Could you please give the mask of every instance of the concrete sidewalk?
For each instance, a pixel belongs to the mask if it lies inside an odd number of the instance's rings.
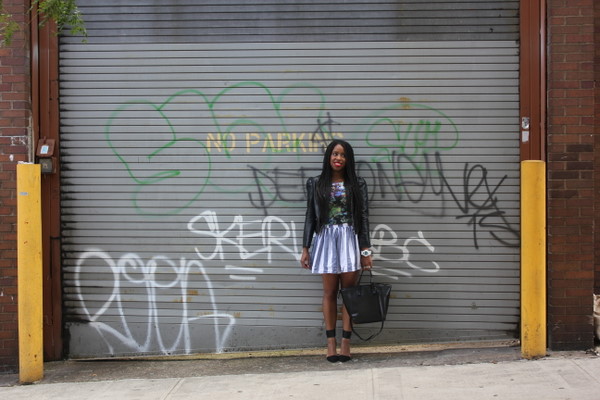
[[[577,352],[553,353],[542,359],[531,361],[518,358],[518,349],[507,349],[462,349],[447,351],[442,359],[438,360],[438,352],[378,357],[368,353],[355,354],[355,360],[345,364],[329,364],[316,355],[243,360],[240,366],[246,369],[245,373],[196,375],[198,364],[206,364],[206,360],[178,361],[159,361],[156,367],[150,364],[139,365],[132,361],[123,361],[122,369],[122,379],[95,380],[107,364],[68,363],[66,367],[56,364],[47,369],[49,374],[61,370],[55,376],[33,385],[0,387],[0,399],[54,399],[208,399],[212,400],[259,399],[400,399],[412,400],[459,399],[600,400],[600,358],[593,353]],[[60,375],[68,372],[68,368],[84,368],[89,375],[87,381],[59,381],[70,377]],[[154,368],[165,368],[161,374],[164,378],[157,378]],[[232,366],[225,360],[217,360],[218,365]],[[288,371],[284,365],[292,365]],[[142,376],[145,370],[149,376]]]

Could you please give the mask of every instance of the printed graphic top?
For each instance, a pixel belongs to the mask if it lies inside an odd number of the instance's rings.
[[[327,224],[330,225],[352,224],[352,217],[348,208],[347,195],[345,187],[343,182],[333,182],[331,185],[331,190],[329,202],[329,219]]]

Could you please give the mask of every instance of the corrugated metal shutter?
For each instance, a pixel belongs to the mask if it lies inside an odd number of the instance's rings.
[[[305,202],[305,178],[319,173],[323,145],[332,137],[342,137],[352,142],[371,193],[371,223],[378,279],[394,284],[386,330],[378,342],[419,342],[515,338],[519,316],[519,178],[517,2],[303,2],[217,2],[201,5],[191,1],[167,7],[155,1],[134,1],[80,2],[90,33],[89,44],[68,36],[61,40],[61,132],[63,253],[65,317],[70,357],[304,347],[323,345],[320,278],[298,268]]]

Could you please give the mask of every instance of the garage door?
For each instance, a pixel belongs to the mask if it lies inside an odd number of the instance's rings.
[[[518,1],[387,2],[362,1],[181,1],[168,7],[151,0],[94,2],[78,1],[90,34],[85,44],[78,37],[61,37],[60,54],[62,236],[65,327],[70,357],[211,352],[321,346],[325,343],[321,309],[321,278],[299,268],[307,177],[319,174],[324,146],[333,138],[347,139],[356,150],[359,172],[369,185],[375,272],[378,280],[394,286],[386,328],[376,343],[435,342],[514,338],[519,334],[519,140]]]

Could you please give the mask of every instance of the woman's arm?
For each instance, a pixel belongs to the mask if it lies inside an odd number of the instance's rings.
[[[303,240],[303,247],[309,248],[311,244],[313,235],[315,230],[316,216],[316,211],[314,205],[314,178],[309,178],[306,183],[307,203],[305,217]]]
[[[356,222],[360,224],[359,245],[361,250],[371,248],[370,235],[369,212],[368,200],[369,202],[368,193],[368,188],[365,180],[359,177],[358,180],[362,206],[361,215],[361,220]]]

